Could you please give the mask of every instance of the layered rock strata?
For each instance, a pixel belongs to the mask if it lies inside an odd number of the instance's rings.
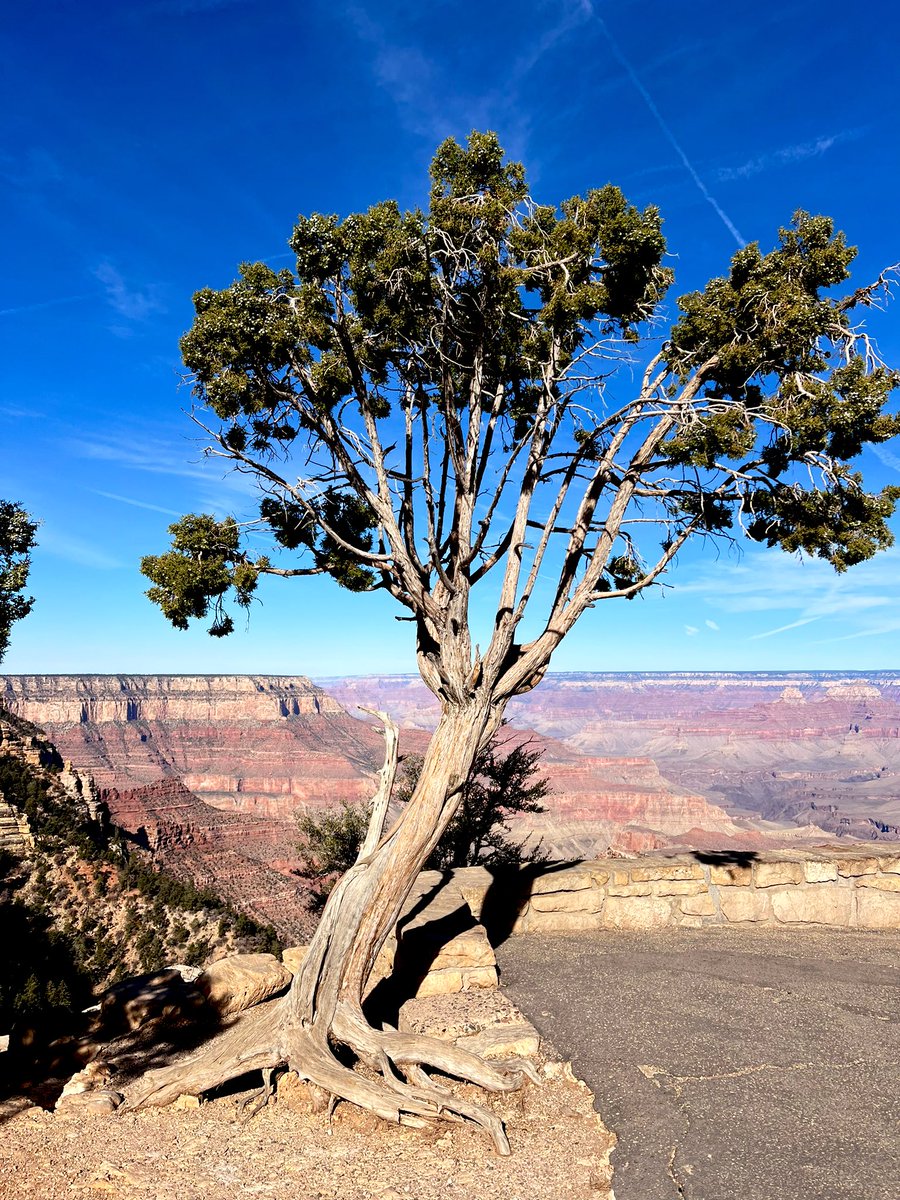
[[[367,795],[383,754],[381,736],[371,722],[355,720],[333,698],[302,676],[110,676],[0,676],[0,706],[45,728],[64,757],[92,775],[101,787],[139,786],[175,775],[211,805],[286,821],[298,806],[330,805]]]
[[[148,786],[126,789],[106,788],[100,794],[115,825],[129,833],[141,848],[149,850],[172,871],[192,879],[197,886],[208,887],[258,921],[274,925],[283,939],[307,935],[316,922],[308,907],[308,889],[297,873],[302,865],[297,854],[297,832],[294,824],[216,809],[189,791],[178,778],[168,777]]]
[[[763,673],[552,673],[532,692],[509,703],[509,719],[586,756],[653,760],[671,791],[702,797],[759,839],[745,838],[745,844],[761,846],[790,826],[813,826],[833,836],[885,840],[900,839],[900,671],[865,673],[809,672]],[[401,720],[428,728],[434,717],[428,694],[416,676],[328,680],[326,687],[346,705],[363,695]],[[697,830],[712,828],[706,817],[697,822]],[[653,848],[649,841],[628,848]]]
[[[237,826],[213,832],[210,814],[175,812],[188,798],[166,793],[160,779],[179,779],[189,791],[223,812],[259,819],[245,828],[251,858],[267,836],[261,822],[272,822],[269,859],[292,868],[294,856],[280,845],[274,823],[293,829],[293,812],[370,796],[384,749],[375,721],[352,718],[336,699],[303,677],[229,676],[121,676],[0,676],[0,695],[9,708],[43,722],[67,756],[91,772],[109,792],[118,823],[133,831],[144,828],[152,845],[165,855],[189,842],[197,852],[220,841],[235,848]],[[544,751],[542,768],[552,786],[546,814],[515,823],[515,836],[542,839],[544,850],[557,857],[590,857],[605,853],[610,846],[631,851],[657,847],[681,839],[744,845],[744,832],[722,810],[691,790],[670,785],[649,756],[619,758],[586,755],[556,739],[509,730],[509,740],[534,740]],[[372,680],[345,689],[347,704],[385,707],[403,722],[402,752],[423,752],[437,712],[436,702],[420,682],[399,681],[406,705],[380,704],[381,692]],[[141,814],[144,805],[157,813]]]

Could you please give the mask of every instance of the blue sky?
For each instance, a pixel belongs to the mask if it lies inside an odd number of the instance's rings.
[[[866,282],[899,258],[896,53],[900,16],[887,0],[870,3],[858,21],[842,4],[812,0],[785,4],[575,0],[546,3],[368,3],[217,0],[158,0],[125,4],[82,1],[21,6],[0,32],[4,126],[0,155],[0,203],[6,242],[0,313],[4,381],[0,394],[0,496],[20,501],[43,522],[31,580],[36,609],[14,632],[5,671],[255,671],[323,675],[413,670],[411,631],[384,596],[353,596],[322,580],[271,581],[249,623],[224,642],[171,629],[144,597],[139,556],[165,549],[167,524],[184,511],[241,509],[247,490],[200,457],[180,380],[178,337],[190,325],[192,291],[231,282],[238,261],[261,258],[287,266],[286,240],[298,211],[348,213],[391,195],[408,207],[425,200],[427,163],[441,138],[492,127],[510,154],[525,161],[536,198],[549,202],[612,180],[636,203],[660,205],[678,282],[672,296],[724,271],[739,240],[760,240],[766,249],[797,207],[831,214],[860,250],[853,281]],[[837,578],[828,567],[747,546],[741,554],[692,547],[658,593],[591,612],[553,660],[557,670],[900,668],[900,549]],[[871,485],[900,481],[900,446],[890,444],[862,461]],[[868,319],[887,361],[900,362],[899,307]]]

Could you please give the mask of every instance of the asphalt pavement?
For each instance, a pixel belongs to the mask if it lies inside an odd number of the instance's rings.
[[[597,1109],[619,1140],[613,1157],[615,1200],[900,1200],[900,931],[793,930],[708,928],[703,930],[515,936],[496,948],[504,988],[595,1092]]]

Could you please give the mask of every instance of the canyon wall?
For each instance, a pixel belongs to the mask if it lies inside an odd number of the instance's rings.
[[[371,723],[353,719],[335,699],[303,677],[231,676],[109,676],[0,676],[0,705],[46,729],[64,757],[91,773],[100,786],[146,785],[174,775],[210,805],[285,822],[297,807],[328,806],[367,795],[383,753],[381,736]]]
[[[785,837],[792,828],[831,835],[894,840],[900,837],[900,672],[687,673],[550,673],[536,690],[509,703],[508,718],[589,757],[652,760],[671,791],[695,795],[721,810],[749,836],[753,831],[764,840]],[[416,676],[323,680],[329,691],[347,705],[363,695],[398,718],[427,728],[435,717],[428,694]]]
[[[508,741],[529,741],[543,750],[540,768],[552,786],[545,813],[513,819],[513,835],[533,845],[538,839],[553,859],[594,859],[613,852],[638,853],[669,847],[750,852],[834,836],[882,840],[900,837],[900,675],[871,676],[554,675],[509,707]],[[0,676],[0,705],[44,727],[65,759],[96,779],[115,821],[172,866],[216,887],[261,919],[300,926],[307,919],[293,814],[370,796],[382,760],[383,739],[375,721],[351,716],[359,704],[386,710],[402,725],[402,752],[422,753],[438,715],[437,704],[416,676],[330,680],[326,689],[300,676]]]
[[[160,852],[170,852],[184,836],[183,824],[158,781],[176,780],[207,806],[253,821],[247,827],[247,845],[271,844],[270,858],[294,862],[282,845],[296,809],[330,807],[371,795],[384,744],[375,722],[349,716],[362,705],[388,708],[402,725],[402,752],[424,752],[437,711],[436,701],[419,681],[400,712],[394,703],[381,705],[382,692],[368,679],[339,699],[302,677],[232,676],[0,676],[0,700],[7,708],[44,726],[64,755],[121,798],[131,790],[156,813],[144,822]],[[516,822],[516,836],[543,839],[544,849],[559,857],[604,854],[608,848],[635,849],[665,845],[698,831],[727,845],[742,841],[744,833],[720,808],[689,789],[670,784],[650,757],[618,758],[585,754],[560,740],[519,729],[505,735],[512,741],[530,740],[544,751],[541,766],[553,789],[544,814]],[[216,827],[215,839],[235,839],[238,835],[192,810],[192,827]],[[144,820],[115,797],[119,822],[134,832]],[[210,845],[209,839],[191,835],[191,846]]]

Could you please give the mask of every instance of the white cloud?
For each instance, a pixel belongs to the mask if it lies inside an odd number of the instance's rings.
[[[447,67],[455,58],[443,47],[436,49],[432,41],[419,34],[402,9],[351,2],[345,9],[348,26],[371,49],[371,69],[377,83],[391,97],[405,126],[433,143],[451,135],[459,137],[474,129],[503,128],[505,149],[514,156],[522,154],[527,127],[522,91],[535,67],[549,53],[592,18],[593,11],[589,0],[559,0],[541,7],[530,15],[530,50],[511,60],[506,46],[498,46],[489,71],[481,72],[476,86],[467,86],[459,70]],[[547,27],[540,27],[541,9],[557,18]]]
[[[717,173],[718,181],[725,182],[749,178],[772,169],[793,164],[822,156],[835,146],[858,138],[866,131],[863,129],[849,129],[834,134],[822,136],[803,143],[797,143],[754,157],[737,166],[721,168]]]
[[[806,625],[822,619],[821,617],[807,617],[785,624],[773,629],[752,636],[749,640],[759,640],[768,638]]]
[[[688,583],[672,583],[674,596],[700,596],[706,604],[723,612],[736,614],[773,613],[783,615],[772,629],[753,634],[750,640],[759,640],[817,621],[829,623],[842,639],[890,631],[887,627],[893,619],[887,614],[896,608],[900,587],[900,548],[892,548],[841,574],[836,574],[828,564],[820,560],[793,557],[776,551],[751,550],[745,553],[740,563],[724,563],[701,570]]]
[[[720,626],[714,621],[710,619],[706,619],[705,623],[706,627],[713,631],[717,632],[720,630]]]
[[[689,625],[685,625],[684,630],[685,634],[690,637],[695,636],[699,632],[699,628]]]
[[[144,321],[153,313],[166,311],[152,286],[144,290],[139,290],[129,287],[121,273],[109,262],[102,262],[94,272],[95,277],[105,286],[108,303],[118,315],[130,321]]]
[[[877,444],[870,447],[882,464],[896,471],[900,472],[900,456],[888,449],[886,445],[879,445]]]
[[[176,517],[180,517],[183,515],[180,511],[176,510],[113,493],[93,489],[89,489],[96,495],[121,503],[135,507]]]

